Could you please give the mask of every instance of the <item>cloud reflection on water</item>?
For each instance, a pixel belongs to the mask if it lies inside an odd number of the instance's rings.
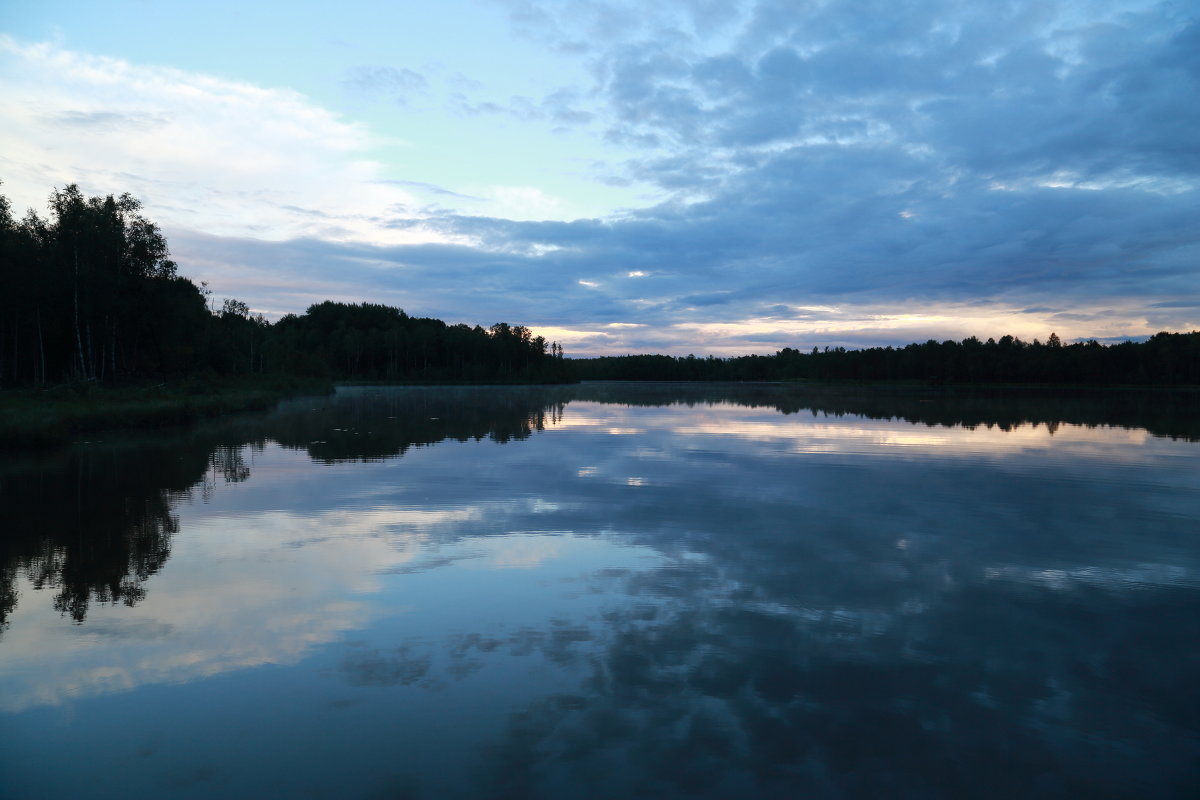
[[[1198,722],[1189,665],[1200,655],[1200,573],[1193,544],[1200,470],[1193,443],[1150,436],[1143,430],[1079,425],[927,426],[891,419],[799,413],[722,401],[661,405],[602,403],[584,394],[544,419],[501,389],[490,400],[521,424],[489,423],[477,412],[470,431],[502,431],[503,447],[456,433],[452,408],[429,409],[435,390],[379,392],[384,406],[406,396],[423,421],[363,451],[323,449],[306,467],[308,442],[370,415],[370,392],[353,392],[330,407],[267,420],[280,441],[254,451],[246,479],[216,487],[205,502],[181,506],[170,558],[133,609],[96,605],[80,627],[65,626],[27,585],[0,643],[0,674],[7,711],[69,701],[82,713],[87,697],[152,684],[180,684],[269,664],[291,667],[290,679],[320,695],[336,679],[402,718],[417,697],[478,698],[478,715],[507,723],[444,736],[437,743],[475,765],[469,775],[522,796],[645,794],[699,796],[877,793],[922,794],[1169,793],[1195,775],[1187,754]]]
[[[131,619],[126,609],[112,606],[93,607],[86,626],[72,629],[56,625],[50,609],[34,608],[29,615],[18,615],[5,633],[0,654],[0,673],[6,690],[0,694],[0,709],[12,711],[157,683],[180,683],[265,664],[295,664],[314,647],[365,625],[381,611],[363,598],[380,591],[379,569],[392,569],[421,557],[431,530],[478,514],[478,509],[441,512],[397,509],[354,512],[340,508],[321,515],[301,516],[272,510],[256,515],[214,515],[189,521],[183,541],[176,542],[167,586],[152,585]],[[20,589],[26,596],[34,593],[28,583]]]

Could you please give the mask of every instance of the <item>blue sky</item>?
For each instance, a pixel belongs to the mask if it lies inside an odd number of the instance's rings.
[[[49,190],[73,181],[92,194],[132,192],[164,230],[183,273],[274,318],[324,299],[383,302],[452,322],[525,324],[563,343],[569,354],[645,352],[736,354],[829,345],[860,346],[979,335],[1108,339],[1200,328],[1200,11],[1190,2],[797,2],[564,2],[316,3],[48,2],[8,4],[0,15],[0,189],[19,208],[44,209]]]

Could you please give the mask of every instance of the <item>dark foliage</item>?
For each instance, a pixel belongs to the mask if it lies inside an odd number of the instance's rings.
[[[209,290],[178,275],[160,230],[140,214],[140,203],[129,195],[86,198],[75,184],[51,193],[47,220],[32,211],[17,222],[6,199],[0,196],[0,370],[0,386],[37,386],[72,380],[117,381],[197,375],[291,375],[343,380],[403,382],[564,382],[574,380],[872,380],[985,383],[1200,385],[1200,333],[1159,333],[1146,342],[1104,346],[1094,341],[1064,345],[1054,333],[1045,344],[1013,338],[915,343],[901,348],[782,350],[771,356],[714,357],[635,355],[564,361],[561,348],[521,326],[499,323],[486,328],[406,315],[403,310],[383,305],[324,302],[272,324],[237,300],[226,300],[218,310],[209,303]]]
[[[400,309],[372,303],[348,304],[327,301],[310,307],[304,316],[287,315],[273,326],[265,347],[266,358],[288,374],[318,375],[345,380],[392,381],[500,381],[559,382],[573,379],[559,348],[524,327],[498,323],[488,329],[463,324],[449,325],[439,319],[411,317]]]
[[[188,376],[297,375],[351,380],[557,382],[572,379],[559,347],[523,327],[500,322],[487,329],[409,316],[399,309],[377,304],[320,303],[301,316],[289,315],[273,325],[238,300],[226,299],[219,309],[209,305],[210,290],[178,275],[159,228],[140,215],[140,203],[129,195],[86,198],[75,184],[50,194],[48,219],[31,211],[20,222],[13,218],[7,198],[0,199],[0,387],[37,386],[77,380],[111,382]]]
[[[1052,333],[1047,343],[1027,343],[1010,335],[984,342],[974,337],[959,341],[915,343],[901,348],[829,349],[804,352],[787,347],[772,356],[751,355],[727,359],[644,355],[579,359],[573,362],[579,377],[586,380],[666,380],[677,381],[736,380],[871,380],[982,383],[1101,384],[1142,385],[1200,385],[1200,333],[1160,333],[1143,343],[1126,342],[1106,347],[1095,341],[1065,345]]]
[[[197,365],[196,331],[204,328],[207,316],[201,292],[188,280],[178,277],[165,241],[155,225],[140,215],[138,201],[128,195],[85,198],[76,185],[51,193],[49,220],[30,211],[19,223],[12,218],[7,200],[0,200],[0,368],[2,385],[47,383],[69,378],[109,380],[121,376],[185,371]]]

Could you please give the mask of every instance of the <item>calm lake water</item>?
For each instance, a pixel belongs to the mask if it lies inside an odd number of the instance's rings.
[[[555,388],[361,388],[286,403],[270,414],[222,419],[185,432],[102,437],[60,453],[0,461],[0,795],[9,798],[395,797],[400,798],[1196,797],[1200,786],[1200,450],[1196,396],[815,396],[785,388],[598,384]]]

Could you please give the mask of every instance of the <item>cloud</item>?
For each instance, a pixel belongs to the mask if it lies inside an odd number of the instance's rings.
[[[688,291],[697,281],[685,271],[628,279],[626,269],[591,260],[609,225],[582,222],[548,227],[574,231],[575,236],[556,239],[571,245],[539,255],[501,249],[504,239],[481,236],[485,246],[422,245],[389,247],[310,240],[279,242],[224,238],[168,231],[174,251],[189,275],[210,281],[218,296],[254,297],[253,308],[274,318],[324,300],[388,302],[417,315],[486,326],[501,320],[534,326],[535,332],[564,344],[572,355],[647,351],[730,355],[827,345],[853,347],[1008,334],[1044,340],[1052,330],[1064,339],[1145,336],[1162,329],[1200,328],[1199,306],[1159,309],[1156,313],[1177,315],[1180,325],[1159,325],[1139,298],[1080,298],[1068,308],[1031,306],[998,298],[953,300],[907,296],[901,304],[883,296],[863,296],[824,305],[811,303],[814,293],[749,288],[711,297]]]
[[[5,94],[13,125],[0,135],[6,189],[84,180],[131,190],[147,199],[151,216],[167,224],[183,268],[271,310],[302,310],[288,304],[329,290],[339,299],[388,299],[418,313],[483,324],[500,319],[558,332],[592,349],[725,352],[813,344],[891,343],[973,334],[1104,338],[1196,327],[1200,260],[1200,106],[1200,21],[1187,8],[1146,2],[1012,3],[1000,8],[943,0],[907,4],[683,3],[660,4],[528,2],[504,2],[519,37],[587,66],[591,82],[499,97],[475,83],[446,98],[446,114],[498,115],[494,125],[549,126],[596,138],[577,161],[604,186],[648,187],[646,202],[571,220],[571,208],[595,207],[536,169],[513,174],[480,159],[477,179],[432,180],[364,158],[383,138],[292,93],[71,54],[46,46],[3,45],[9,63],[37,68],[43,79]],[[385,91],[423,91],[422,75],[374,66],[352,74]],[[79,154],[75,163],[49,168],[53,147]],[[120,85],[110,102],[97,87]],[[841,309],[832,320],[812,307]],[[618,335],[610,323],[638,324]]]
[[[409,94],[424,92],[429,88],[429,82],[422,74],[407,68],[372,65],[353,68],[342,83],[349,90],[372,96],[388,96],[402,103]]]
[[[259,665],[296,663],[315,647],[336,639],[342,632],[362,627],[372,614],[360,596],[379,591],[379,577],[362,572],[363,563],[387,569],[414,560],[428,544],[430,530],[470,518],[462,513],[391,509],[298,518],[283,512],[271,512],[240,520],[242,533],[254,532],[254,546],[239,540],[241,558],[214,557],[215,552],[231,553],[229,522],[212,518],[188,523],[203,534],[195,551],[177,550],[172,561],[176,587],[173,593],[149,592],[131,621],[120,613],[126,610],[97,604],[88,621],[118,628],[119,637],[64,637],[34,623],[14,625],[8,638],[28,650],[38,650],[53,668],[33,670],[7,661],[7,690],[0,708],[10,711],[43,704],[57,705],[79,697],[123,691],[150,684],[186,682]],[[293,579],[270,585],[253,579],[253,559],[266,552],[274,553],[274,564]],[[304,578],[319,563],[320,579]]]
[[[1194,146],[1195,104],[1186,101],[1200,89],[1196,56],[1197,20],[1176,8],[1151,4],[1017,4],[983,13],[975,4],[934,2],[874,9],[868,22],[857,4],[833,3],[802,7],[763,2],[750,13],[730,14],[717,37],[681,23],[675,35],[661,36],[652,19],[625,27],[607,26],[589,8],[574,22],[559,3],[524,6],[522,25],[539,24],[545,37],[591,35],[598,91],[605,97],[609,139],[646,154],[627,161],[628,175],[675,193],[675,200],[613,219],[597,240],[595,229],[534,226],[504,229],[471,219],[465,227],[488,226],[488,235],[550,241],[561,268],[593,262],[654,270],[657,301],[635,308],[622,296],[630,320],[646,321],[648,307],[709,313],[718,301],[727,322],[746,321],[762,301],[943,306],[975,302],[993,308],[1065,300],[1094,325],[1115,301],[1131,334],[1155,318],[1138,319],[1148,305],[1195,291],[1200,177]],[[1173,316],[1174,325],[1196,325],[1193,313]]]
[[[77,127],[94,130],[145,130],[165,125],[169,122],[166,118],[151,114],[122,114],[109,111],[68,111],[48,119],[51,124]]]
[[[161,224],[237,236],[279,240],[308,235],[331,239],[391,241],[430,239],[412,227],[402,232],[379,224],[399,207],[413,204],[413,196],[400,188],[379,183],[381,166],[363,156],[376,139],[365,128],[316,105],[295,91],[265,88],[169,68],[141,66],[117,59],[80,54],[49,44],[25,44],[0,35],[0,73],[6,84],[0,103],[6,123],[0,131],[0,176],[15,207],[30,206],[40,209],[51,188],[77,181],[86,192],[98,194],[128,191],[143,199],[152,218]],[[320,216],[301,211],[319,204]]]
[[[403,180],[386,179],[380,181],[381,183],[419,190],[436,195],[471,201],[486,201],[486,198],[454,191],[438,185],[426,182]]]

